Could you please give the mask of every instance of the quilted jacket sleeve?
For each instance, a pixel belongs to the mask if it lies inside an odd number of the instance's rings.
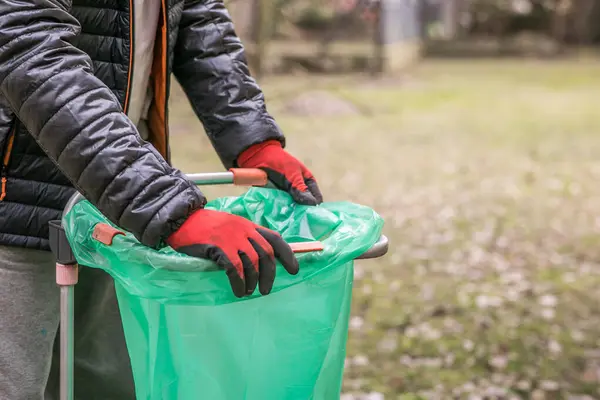
[[[83,195],[114,223],[131,232],[144,244],[154,247],[161,245],[164,239],[180,225],[191,212],[205,204],[204,196],[179,171],[171,167],[153,148],[142,141],[135,127],[126,116],[114,95],[92,72],[92,63],[88,56],[70,44],[70,40],[79,33],[79,24],[66,10],[68,0],[1,0],[0,5],[0,94],[6,98],[14,112],[44,150]]]
[[[200,119],[215,149],[226,167],[235,166],[235,161],[241,152],[252,145],[271,139],[279,140],[285,145],[284,137],[274,120],[266,110],[263,93],[250,74],[246,61],[244,49],[234,30],[233,24],[222,0],[186,0],[180,25],[174,59],[173,71],[190,101],[195,112]]]

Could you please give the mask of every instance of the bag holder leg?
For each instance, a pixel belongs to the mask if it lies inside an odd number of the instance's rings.
[[[74,287],[78,281],[78,272],[79,268],[67,239],[65,231],[60,220],[50,221],[49,228],[49,234],[50,246],[55,258],[56,268],[56,282],[60,289],[60,395],[59,400],[74,400],[74,378],[73,374],[74,364]]]

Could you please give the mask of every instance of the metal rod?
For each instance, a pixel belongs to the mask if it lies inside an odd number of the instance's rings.
[[[85,200],[84,196],[79,193],[80,192],[75,192],[70,198],[67,203],[63,211],[62,217],[63,215],[63,217],[79,202]]]
[[[78,281],[78,264],[64,265],[58,262],[56,264],[56,282],[60,289],[60,400],[74,400],[74,287]]]
[[[198,173],[186,174],[186,178],[197,185],[213,185],[234,184],[234,173],[229,171],[227,172],[203,173]],[[67,214],[72,209],[74,205],[83,200],[85,200],[84,196],[77,192],[71,196],[63,211],[63,216]]]
[[[355,259],[372,259],[381,257],[387,253],[389,248],[389,240],[385,235],[381,235],[380,239],[368,250],[360,256]]]
[[[213,173],[199,173],[187,174],[186,177],[196,185],[209,185],[230,184],[234,183],[234,174],[231,172],[217,172]]]
[[[61,294],[60,305],[61,309],[60,326],[60,393],[60,400],[74,400],[74,395],[74,329],[73,325],[74,315],[74,303],[73,298],[74,290],[74,286],[62,286],[60,290]]]

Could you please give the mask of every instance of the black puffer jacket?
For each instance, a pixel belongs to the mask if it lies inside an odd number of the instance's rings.
[[[154,90],[154,100],[149,111],[150,143],[143,142],[134,126],[126,116],[134,61],[132,44],[133,0],[72,0],[21,0],[2,0],[0,4],[0,149],[2,157],[2,191],[0,203],[0,244],[47,249],[48,221],[59,217],[75,186],[113,222],[130,231],[147,246],[159,246],[192,212],[206,204],[203,195],[178,171],[169,165],[168,118],[169,79],[172,71],[181,84],[225,166],[230,167],[241,152],[251,145],[270,139],[283,140],[283,136],[266,110],[262,93],[249,74],[242,46],[234,31],[230,18],[221,0],[162,0],[162,11],[158,29],[151,82]]]

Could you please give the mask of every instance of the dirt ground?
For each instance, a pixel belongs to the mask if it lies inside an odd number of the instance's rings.
[[[467,61],[426,63],[402,79],[370,81],[365,77],[275,77],[262,82],[270,109],[288,137],[289,150],[305,161],[318,178],[327,200],[348,200],[374,207],[386,220],[385,231],[392,243],[388,257],[377,262],[357,262],[354,298],[343,399],[557,399],[600,400],[600,62]],[[220,165],[182,93],[176,88],[171,111],[174,163],[186,172],[221,170]],[[293,115],[286,111],[291,101],[312,90],[325,91],[351,105],[356,112],[324,115]],[[236,189],[212,188],[206,192],[211,197],[237,193]]]

